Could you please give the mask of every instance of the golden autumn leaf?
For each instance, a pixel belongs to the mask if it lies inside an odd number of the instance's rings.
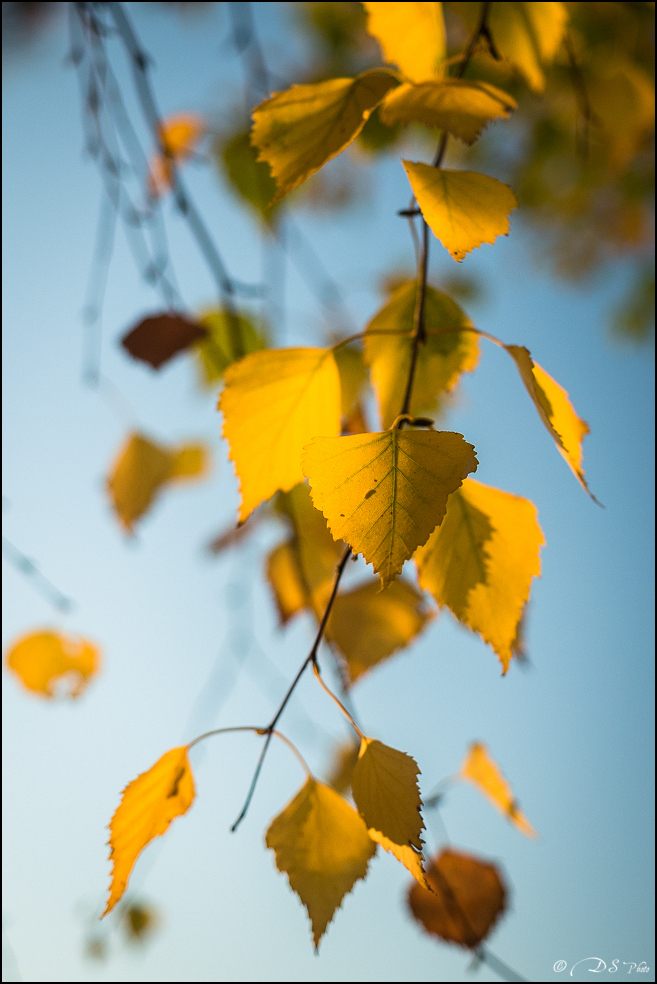
[[[361,350],[352,345],[344,345],[334,351],[334,355],[340,376],[341,388],[341,412],[343,419],[349,419],[359,407],[359,399],[363,389],[367,382],[368,375]]]
[[[295,85],[263,102],[253,112],[252,144],[259,149],[259,160],[268,162],[279,189],[271,204],[275,204],[348,146],[359,134],[373,109],[379,104],[388,90],[399,82],[395,74],[385,69],[374,69],[365,72],[353,79],[342,78],[306,85]]]
[[[519,807],[509,784],[502,774],[498,766],[490,756],[486,746],[482,743],[473,741],[460,771],[460,775],[474,784],[510,821],[521,832],[527,836],[532,838],[538,835]]]
[[[368,324],[364,340],[365,359],[370,368],[383,428],[390,427],[402,406],[412,355],[413,341],[409,334],[413,331],[417,293],[417,280],[400,284],[389,300]],[[472,331],[456,331],[438,335],[429,335],[418,350],[410,412],[414,417],[434,413],[441,396],[454,390],[463,372],[472,372],[476,367],[479,356],[478,336]],[[447,295],[427,285],[425,296],[424,324],[427,331],[474,326],[463,310]]]
[[[201,478],[206,474],[209,465],[207,448],[200,444],[185,444],[178,447],[163,446],[140,434],[131,434],[122,447],[113,465],[107,481],[107,487],[114,510],[127,532],[131,532],[134,524],[148,509],[161,488],[168,482]]]
[[[355,553],[361,553],[379,575],[384,588],[401,572],[403,564],[427,538],[444,517],[448,496],[458,488],[465,477],[478,466],[473,446],[465,442],[462,435],[450,432],[422,431],[407,431],[395,429],[379,433],[360,434],[343,437],[319,437],[306,447],[303,458],[303,469],[310,482],[313,502],[324,514],[334,538],[345,540]]]
[[[518,203],[513,191],[506,185],[491,177],[477,172],[447,170],[422,163],[403,161],[413,191],[424,218],[434,234],[457,261],[461,261],[467,253],[485,243],[493,243],[498,236],[508,234],[510,226],[508,216]]]
[[[447,942],[474,949],[486,938],[505,908],[507,893],[504,882],[496,866],[477,857],[450,849],[444,849],[428,866],[426,876],[433,891],[428,891],[416,882],[410,884],[407,899],[411,913],[427,932]]]
[[[369,862],[376,849],[359,815],[345,799],[327,785],[309,777],[304,786],[278,816],[273,820],[266,833],[266,845],[274,851],[278,870],[287,874],[290,885],[306,907],[311,921],[315,948],[319,943],[336,910],[357,881],[366,876]]]
[[[481,81],[451,78],[425,81],[414,84],[405,83],[387,94],[379,110],[383,123],[390,126],[400,123],[418,122],[447,132],[470,145],[475,141],[486,124],[496,119],[507,119],[511,111],[517,108],[517,103],[511,96],[491,84]]]
[[[367,31],[379,41],[385,61],[397,65],[405,76],[414,81],[420,81],[438,75],[446,53],[446,42],[442,6],[441,2],[364,2],[363,5],[368,14]]]
[[[525,78],[533,91],[542,92],[545,86],[543,67],[552,61],[562,41],[568,17],[566,4],[559,2],[506,2],[491,5],[488,23],[496,48],[505,60],[509,61]]]
[[[225,387],[220,397],[219,408],[224,414],[223,434],[230,444],[230,455],[240,482],[242,500],[239,515],[241,523],[261,501],[269,499],[277,490],[287,491],[304,479],[300,461],[303,449],[315,436],[340,434],[340,379],[331,349],[309,348],[291,348],[255,352],[229,367],[225,375]]]
[[[198,360],[202,386],[210,386],[222,379],[227,367],[234,362],[253,352],[261,350],[266,347],[267,341],[266,334],[261,327],[256,327],[251,319],[241,314],[233,316],[221,309],[208,309],[199,315],[198,322],[207,332],[207,336],[194,347]]]
[[[424,601],[424,597],[407,581],[397,579],[381,592],[379,582],[373,581],[336,596],[324,636],[337,647],[345,660],[350,683],[354,682],[375,666],[412,642],[421,632],[432,615]]]
[[[292,534],[292,539],[271,553],[268,565],[268,578],[274,591],[281,620],[283,624],[300,609],[307,607],[320,619],[323,613],[331,593],[337,565],[346,548],[342,542],[334,540],[327,527],[324,517],[313,505],[307,484],[303,483],[295,486],[290,492],[279,493],[275,502],[276,512],[286,520]]]
[[[173,819],[187,812],[195,797],[194,781],[187,754],[187,745],[169,750],[148,770],[129,783],[122,793],[121,801],[112,818],[110,825],[110,858],[112,862],[112,879],[108,901],[103,915],[108,914],[124,894],[130,875],[138,856],[150,841],[164,833]]]
[[[90,679],[100,669],[100,652],[97,646],[86,639],[69,636],[53,630],[44,630],[23,636],[8,649],[5,659],[7,667],[19,677],[26,688],[48,698],[54,698],[60,690],[59,683],[65,683],[67,691],[66,695],[76,699],[82,694]]]
[[[121,339],[121,346],[135,359],[143,361],[158,369],[177,354],[188,349],[196,342],[206,337],[207,329],[178,312],[163,312],[143,319]]]
[[[164,150],[155,154],[150,163],[149,190],[153,196],[161,195],[170,188],[173,180],[173,166],[191,156],[206,130],[206,123],[200,115],[192,113],[173,114],[163,120],[160,129],[160,137]]]
[[[423,886],[428,887],[423,868],[423,843],[421,835],[424,828],[421,812],[422,805],[417,780],[420,769],[412,757],[371,738],[363,738],[358,759],[352,775],[352,787],[353,797],[359,812],[365,823],[370,837],[398,859]]]
[[[415,555],[420,586],[431,593],[439,605],[445,605],[461,623],[479,634],[496,652],[506,673],[513,655],[515,642],[533,578],[540,576],[540,549],[545,541],[537,519],[537,510],[530,501],[467,478],[461,488],[450,497],[444,521]]]
[[[353,771],[358,760],[360,749],[360,742],[356,740],[348,740],[334,747],[326,781],[328,785],[341,794],[345,794],[351,790]]]
[[[590,430],[588,424],[577,415],[570,401],[567,391],[556,382],[539,364],[534,362],[529,352],[524,346],[506,345],[505,349],[514,359],[522,380],[537,410],[542,421],[553,438],[559,451],[586,492],[597,502],[587,486],[582,465],[583,457],[582,440]]]

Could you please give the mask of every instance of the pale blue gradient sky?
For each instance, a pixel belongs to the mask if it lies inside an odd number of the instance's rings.
[[[215,450],[211,480],[164,495],[141,526],[137,544],[125,543],[107,504],[102,482],[127,429],[95,392],[81,385],[82,309],[100,196],[99,174],[83,154],[76,76],[63,65],[67,38],[63,26],[4,72],[4,476],[5,532],[77,606],[63,619],[5,562],[4,645],[31,628],[58,624],[97,640],[104,648],[104,670],[79,703],[52,706],[29,695],[4,674],[5,925],[23,981],[468,981],[468,955],[424,937],[403,910],[406,872],[387,855],[375,859],[369,878],[346,899],[315,958],[305,913],[263,845],[263,831],[303,780],[287,750],[273,747],[248,818],[235,836],[227,832],[244,796],[258,750],[257,739],[240,735],[210,742],[197,768],[198,801],[135,871],[140,893],[162,908],[166,924],[142,955],[116,947],[108,964],[83,959],[84,911],[102,900],[108,880],[105,828],[124,785],[182,739],[198,694],[219,660],[215,693],[230,688],[230,648],[253,637],[280,674],[253,649],[219,714],[196,707],[200,726],[264,723],[310,644],[311,625],[303,619],[281,634],[262,572],[262,554],[279,533],[264,527],[248,551],[209,561],[201,545],[236,514],[237,493],[212,396],[198,393],[191,360],[181,357],[157,375],[124,357],[116,342],[135,318],[161,306],[151,288],[141,282],[120,231],[109,277],[104,317],[103,370],[133,407],[142,428],[165,441],[202,436]],[[523,838],[469,787],[453,788],[441,813],[454,845],[500,860],[512,887],[512,907],[490,940],[491,949],[529,980],[557,980],[552,964],[591,956],[654,964],[652,927],[653,373],[651,354],[610,342],[604,329],[606,311],[628,282],[628,267],[609,267],[584,289],[564,286],[537,263],[530,234],[515,219],[510,237],[475,252],[463,264],[486,280],[489,300],[470,311],[479,326],[509,342],[523,344],[566,389],[592,430],[584,445],[587,477],[606,510],[598,509],[580,489],[537,418],[508,357],[489,345],[447,424],[477,446],[480,480],[534,500],[547,541],[541,580],[535,585],[528,629],[530,667],[501,678],[495,654],[443,615],[409,652],[381,667],[356,687],[353,694],[366,732],[417,757],[424,792],[459,766],[469,741],[486,740],[542,838],[534,844]],[[390,158],[371,168],[369,201],[336,219],[302,213],[297,220],[345,293],[354,322],[363,324],[381,302],[374,288],[381,273],[413,260],[406,225],[394,216],[410,195],[399,159]],[[156,65],[155,86],[163,113],[189,108],[215,115],[240,77],[221,12],[185,22],[150,5],[127,4]],[[250,283],[260,278],[262,250],[256,227],[225,192],[210,167],[188,168],[187,180],[234,275]],[[326,763],[326,741],[304,714],[336,737],[346,732],[334,709],[309,677],[282,723],[318,772]],[[179,218],[168,210],[174,265],[189,308],[213,302],[212,283]],[[324,318],[305,286],[287,266],[288,343],[321,340]],[[272,4],[254,5],[272,63],[284,64],[291,41]],[[437,277],[451,273],[454,263],[434,240],[431,267]],[[445,840],[440,822],[428,816],[429,847]],[[483,966],[475,979],[499,979]]]

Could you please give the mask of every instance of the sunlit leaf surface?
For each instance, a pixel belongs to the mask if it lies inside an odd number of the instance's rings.
[[[66,695],[75,698],[82,694],[91,678],[98,672],[100,665],[100,652],[97,646],[89,641],[51,630],[44,630],[26,635],[13,644],[5,655],[6,666],[18,676],[26,688],[47,698],[62,694],[62,686],[66,688]]]
[[[363,2],[368,15],[367,31],[379,41],[384,60],[389,63],[397,65],[408,78],[414,81],[428,79],[438,74],[445,55],[445,29],[441,2]]]
[[[475,742],[471,745],[460,771],[460,775],[471,782],[524,834],[529,837],[537,837],[536,832],[520,809],[513,794],[510,786],[496,763],[490,756],[486,747],[483,743]]]
[[[469,144],[475,141],[486,124],[496,119],[506,119],[518,105],[512,97],[487,82],[456,79],[445,79],[414,84],[405,83],[387,94],[379,112],[383,122],[390,127],[398,123],[418,122],[447,132]]]

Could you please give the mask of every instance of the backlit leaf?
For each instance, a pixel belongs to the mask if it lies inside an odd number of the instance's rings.
[[[496,47],[500,54],[520,71],[535,92],[542,92],[545,86],[543,67],[552,61],[561,43],[568,17],[566,4],[559,2],[505,2],[492,4],[488,18],[488,24]]]
[[[337,349],[334,353],[340,376],[341,388],[341,409],[342,417],[348,419],[358,407],[361,393],[367,381],[368,375],[361,350],[352,345],[345,345]]]
[[[460,775],[471,782],[524,834],[529,837],[537,837],[536,832],[518,806],[509,784],[505,779],[495,761],[491,758],[485,745],[475,741],[471,746],[460,771]]]
[[[11,646],[6,655],[6,665],[19,677],[26,688],[47,698],[62,695],[62,682],[66,687],[66,695],[75,698],[81,695],[92,676],[98,672],[100,665],[100,651],[91,641],[50,630],[44,630],[26,635]]]
[[[198,143],[205,133],[206,123],[200,115],[192,113],[183,113],[169,116],[161,123],[160,136],[165,152],[160,151],[152,158],[150,166],[149,189],[152,195],[157,196],[167,191],[171,186],[173,179],[173,164],[177,165],[192,155]]]
[[[326,782],[340,794],[347,794],[351,789],[353,771],[358,760],[360,749],[360,742],[356,740],[348,740],[334,747],[331,761]]]
[[[153,766],[130,783],[123,792],[120,804],[114,814],[110,824],[110,858],[112,862],[112,878],[110,893],[104,915],[111,911],[124,893],[136,859],[149,842],[166,831],[172,820],[188,811],[195,797],[194,781],[187,755],[187,746],[172,749],[164,754]]]
[[[273,591],[274,597],[278,611],[280,624],[284,625],[298,612],[305,608],[308,602],[308,597],[300,578],[298,557],[293,543],[285,541],[273,549],[268,555],[266,563],[266,571],[267,579]]]
[[[305,449],[302,466],[310,481],[313,502],[324,514],[334,538],[345,540],[355,553],[361,553],[380,575],[383,587],[387,586],[401,570],[403,565],[443,519],[448,497],[478,465],[473,448],[461,435],[450,432],[396,430],[335,438],[318,437]]]
[[[485,243],[493,243],[498,236],[508,234],[510,226],[508,216],[517,205],[516,197],[508,186],[489,176],[477,172],[445,170],[422,163],[403,162],[414,194],[424,217],[434,234],[457,261],[462,260],[467,253]]]
[[[272,577],[270,581],[277,595],[279,611],[284,622],[283,611],[289,612],[289,617],[302,607],[309,607],[318,618],[322,616],[332,590],[337,565],[345,550],[344,542],[334,540],[327,527],[325,518],[313,505],[307,483],[297,485],[289,492],[278,494],[275,505],[276,511],[287,520],[293,538],[287,543],[288,551],[281,551],[277,561],[277,570],[271,570]],[[294,605],[297,601],[301,602],[297,609]]]
[[[279,189],[272,204],[278,201],[343,150],[356,138],[372,111],[390,88],[397,84],[396,75],[384,69],[376,69],[362,73],[354,79],[335,79],[308,85],[296,85],[261,103],[253,112],[252,143],[259,149],[259,159],[268,162]]]
[[[325,633],[326,639],[335,644],[345,658],[350,682],[354,682],[365,673],[400,649],[409,645],[418,635],[432,616],[425,603],[422,595],[407,581],[397,579],[381,592],[379,582],[373,581],[337,596],[334,603]]]
[[[116,459],[107,480],[107,488],[114,510],[127,532],[131,532],[134,524],[147,510],[160,490],[167,482],[202,478],[208,470],[208,455],[206,447],[199,444],[187,444],[176,447],[163,446],[140,434],[132,434],[127,439]]]
[[[587,423],[578,416],[571,403],[567,391],[556,382],[541,366],[534,362],[528,350],[523,346],[508,345],[504,346],[514,360],[526,389],[535,405],[541,419],[556,443],[558,449],[587,493],[593,498],[585,479],[582,464],[583,459],[582,440],[590,430]]]
[[[121,339],[121,346],[135,359],[143,361],[158,369],[175,355],[187,349],[194,343],[206,337],[208,331],[199,324],[176,312],[165,312],[143,319]]]
[[[507,892],[500,873],[496,866],[471,855],[445,848],[431,863],[427,869],[426,876],[434,892],[428,891],[416,882],[411,883],[407,898],[410,911],[427,932],[447,942],[474,949],[488,936],[500,915],[504,912]]]
[[[297,893],[307,910],[311,921],[314,942],[316,949],[327,927],[345,895],[351,891],[356,881],[366,876],[369,862],[376,849],[359,815],[342,796],[325,784],[309,778],[296,796],[272,822],[266,834],[266,845],[274,851],[278,870],[287,874],[291,888]]]
[[[495,119],[506,119],[518,105],[511,96],[486,82],[456,79],[435,80],[413,84],[404,84],[388,93],[379,111],[383,122],[389,126],[399,123],[418,122],[447,132],[469,144],[474,142],[485,125]]]
[[[397,65],[404,74],[413,81],[419,81],[436,76],[445,57],[446,40],[441,2],[363,2],[368,15],[367,31],[379,41],[385,61]]]
[[[251,319],[241,314],[233,316],[220,309],[211,309],[199,314],[198,322],[207,332],[206,337],[194,347],[198,358],[202,384],[206,386],[212,385],[221,380],[228,366],[248,354],[265,348],[267,343],[266,335],[261,327],[256,327]]]
[[[423,842],[421,836],[424,826],[421,813],[421,802],[417,779],[420,770],[412,757],[371,738],[364,738],[361,743],[360,753],[352,777],[352,790],[355,803],[367,827],[370,837],[397,858],[413,875],[419,882],[428,888],[423,867]]]
[[[265,160],[258,160],[256,148],[252,145],[249,130],[232,136],[226,143],[218,144],[215,150],[218,158],[221,162],[231,187],[267,224],[271,223],[276,212],[276,207],[270,204],[276,192],[276,183]]]
[[[229,367],[225,375],[225,386],[218,405],[224,416],[223,434],[230,444],[230,455],[240,481],[242,500],[239,517],[242,522],[260,502],[269,498],[278,490],[288,491],[304,478],[300,463],[302,450],[315,436],[340,434],[340,384],[338,371],[331,349],[307,348],[293,348],[255,352]]]
[[[364,341],[365,359],[370,368],[383,428],[390,427],[402,406],[412,355],[413,341],[410,335],[414,326],[418,282],[414,280],[400,285],[389,300],[368,324]],[[429,335],[418,351],[410,411],[413,416],[423,416],[434,412],[441,395],[453,391],[462,373],[476,369],[479,355],[478,336],[472,331],[455,331],[439,335]],[[474,326],[463,310],[446,295],[427,285],[425,296],[425,329],[429,331]]]
[[[524,608],[529,596],[532,578],[540,576],[540,549],[544,542],[535,506],[528,500],[467,478],[459,490],[449,498],[445,520],[415,555],[420,586],[431,593],[439,605],[446,605],[461,623],[478,633],[492,646],[501,661],[504,674],[508,670]]]

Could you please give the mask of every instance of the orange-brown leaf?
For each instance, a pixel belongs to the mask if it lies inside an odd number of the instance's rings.
[[[138,856],[151,840],[165,833],[173,819],[187,812],[195,797],[195,785],[187,754],[187,745],[169,750],[148,770],[129,783],[123,792],[121,802],[113,816],[110,825],[110,858],[112,862],[112,878],[107,905],[103,915],[111,911],[124,894],[131,873]]]
[[[151,159],[149,181],[149,192],[155,197],[165,193],[172,186],[174,165],[190,157],[206,131],[206,123],[200,115],[192,113],[173,114],[163,120],[160,129],[160,138],[164,151],[158,151]]]
[[[427,932],[447,942],[474,949],[487,937],[500,915],[504,912],[507,892],[500,873],[496,866],[471,855],[445,848],[431,863],[427,869],[426,876],[434,892],[428,891],[415,881],[410,885],[407,898],[411,913]]]
[[[134,359],[144,361],[157,370],[177,354],[187,349],[196,342],[206,337],[208,331],[197,323],[176,312],[164,312],[143,319],[121,339],[121,345]]]
[[[23,636],[7,651],[6,660],[7,667],[17,674],[26,688],[48,698],[54,698],[58,692],[60,682],[65,681],[68,687],[67,696],[75,698],[80,696],[92,676],[98,672],[100,665],[100,650],[88,640],[69,636],[50,630],[44,630]]]

